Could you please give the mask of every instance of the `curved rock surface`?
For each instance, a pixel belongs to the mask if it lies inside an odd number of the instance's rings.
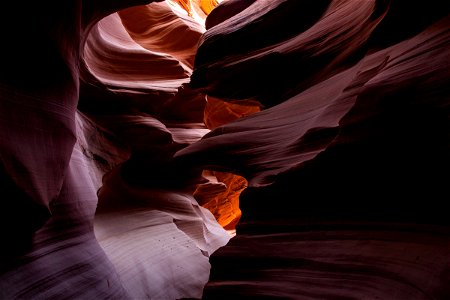
[[[278,103],[290,95],[327,78],[334,74],[339,67],[343,67],[351,63],[385,13],[386,8],[375,9],[376,1],[283,1],[257,1],[240,13],[213,27],[205,33],[198,50],[195,71],[191,78],[191,85],[210,95],[226,99],[248,99],[257,100],[268,106]],[[250,34],[254,37],[249,39]]]
[[[193,63],[198,41],[205,29],[193,19],[180,13],[177,14],[177,10],[172,10],[168,2],[162,2],[160,3],[154,3],[145,7],[133,7],[119,12],[120,17],[123,25],[132,38],[140,45],[146,49],[171,55],[184,64],[192,68]],[[163,67],[158,69],[162,71],[167,71]]]
[[[445,299],[449,297],[448,281],[449,247],[448,228],[432,228],[409,226],[402,227],[361,224],[345,224],[339,223],[317,224],[309,223],[295,226],[289,224],[281,231],[261,230],[262,226],[255,232],[238,232],[236,237],[212,259],[212,269],[211,280],[205,291],[204,299],[228,299],[232,298],[251,299],[387,299]]]
[[[352,140],[358,141],[354,136],[363,136],[366,143],[378,144],[379,148],[388,143],[393,155],[404,155],[410,145],[406,144],[406,139],[411,138],[410,143],[434,142],[439,143],[435,155],[442,154],[444,163],[446,145],[441,141],[429,141],[445,120],[440,109],[449,95],[445,87],[449,82],[448,56],[445,50],[450,39],[446,19],[415,37],[384,50],[368,55],[354,66],[310,88],[290,99],[274,107],[222,126],[205,136],[203,140],[181,151],[177,155],[195,165],[200,164],[226,166],[250,179],[250,184],[256,186],[268,183],[280,173],[300,166],[330,148],[346,145]],[[420,120],[422,131],[429,130],[428,135],[417,130],[413,136],[407,132],[408,128],[399,128],[393,127],[402,143],[387,140],[394,132],[380,132],[392,122],[396,122],[395,126],[414,126],[414,114]],[[372,135],[363,131],[371,120],[378,122],[377,127],[381,131]],[[387,115],[392,114],[405,105],[404,113],[395,120],[390,120]],[[348,130],[357,130],[358,134],[347,133]],[[379,109],[386,102],[387,108]],[[421,110],[425,105],[429,111]],[[375,135],[383,134],[377,140]],[[386,148],[387,153],[378,154],[391,155]],[[414,87],[414,95],[410,93]]]
[[[0,22],[5,44],[0,50],[0,187],[2,191],[0,270],[0,298],[9,299],[201,299],[450,299],[450,233],[446,206],[450,193],[450,104],[450,9],[445,1],[429,0],[427,4],[402,0],[238,0],[94,1],[68,0],[63,3],[4,3],[4,10],[18,18],[13,27],[5,17]]]
[[[146,2],[71,1],[62,5],[31,5],[23,9],[17,5],[7,5],[11,11],[22,12],[24,30],[28,25],[39,47],[33,54],[26,53],[23,41],[14,35],[21,31],[1,26],[13,38],[12,48],[1,50],[5,65],[2,69],[0,112],[2,116],[1,155],[1,185],[10,198],[3,202],[1,228],[4,241],[0,263],[0,299],[47,299],[51,298],[98,299],[163,299],[200,298],[209,276],[209,255],[229,241],[229,235],[218,223],[208,210],[199,206],[193,197],[197,182],[201,182],[201,173],[194,170],[179,170],[172,162],[173,153],[202,137],[208,130],[202,122],[205,98],[182,84],[188,82],[197,41],[203,29],[200,25],[188,26],[164,3],[149,4],[118,13],[120,9]],[[126,29],[140,25],[139,21],[152,28],[159,28],[158,37],[152,42],[153,32],[145,39]],[[161,38],[163,32],[183,29],[193,33],[174,47],[172,36]],[[183,117],[172,112],[174,104],[182,102],[182,106],[194,108],[192,117],[186,110]],[[127,15],[131,10],[147,17],[140,20]],[[161,14],[169,14],[171,22],[158,19]],[[82,111],[77,111],[78,100]],[[165,124],[156,118],[168,120]]]
[[[437,3],[434,8],[413,5],[400,1],[375,1],[371,2],[331,1],[322,14],[288,37],[270,35],[275,41],[259,39],[271,28],[287,27],[289,13],[282,10],[283,5],[294,7],[294,1],[278,1],[259,8],[257,0],[253,5],[210,28],[203,36],[190,84],[211,96],[234,103],[256,100],[270,108],[218,127],[198,142],[179,151],[175,156],[180,163],[212,170],[227,170],[246,177],[250,186],[240,197],[241,218],[236,235],[229,244],[213,255],[211,279],[205,290],[206,299],[259,298],[299,299],[376,298],[403,299],[445,299],[449,297],[448,224],[445,207],[450,191],[447,183],[450,179],[449,108],[450,60],[448,54],[450,19],[448,6]],[[231,43],[232,36],[241,43]]]

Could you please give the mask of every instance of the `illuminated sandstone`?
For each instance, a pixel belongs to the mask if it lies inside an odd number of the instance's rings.
[[[56,2],[3,2],[3,11],[15,18],[0,18],[3,45],[0,49],[0,183],[1,197],[0,298],[5,299],[257,299],[262,298],[303,299],[450,299],[450,237],[447,203],[449,196],[449,43],[450,13],[447,1],[360,0],[225,0],[206,17],[217,1],[98,1],[68,0]]]

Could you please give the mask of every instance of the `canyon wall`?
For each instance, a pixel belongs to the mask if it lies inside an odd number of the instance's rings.
[[[450,6],[444,1],[412,2],[404,0],[236,0],[96,1],[68,0],[63,3],[6,3],[3,10],[14,17],[0,20],[4,43],[0,50],[0,186],[2,190],[0,272],[0,298],[11,299],[147,299],[273,299],[450,299],[450,234],[446,206],[450,195]]]

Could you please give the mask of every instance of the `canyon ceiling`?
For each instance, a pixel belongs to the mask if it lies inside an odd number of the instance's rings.
[[[417,1],[395,0],[90,0],[10,1],[2,4],[0,64],[0,235],[0,299],[450,299],[450,220],[448,206],[450,198],[450,3],[442,0]]]

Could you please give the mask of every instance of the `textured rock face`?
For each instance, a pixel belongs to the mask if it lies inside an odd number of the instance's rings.
[[[445,299],[449,297],[449,232],[445,206],[449,196],[450,162],[449,140],[450,58],[448,54],[450,21],[448,5],[436,4],[435,8],[413,5],[400,1],[333,1],[315,2],[311,16],[291,26],[293,10],[309,1],[257,1],[246,9],[225,20],[221,20],[203,35],[197,55],[195,69],[191,79],[192,86],[223,100],[259,101],[266,109],[215,129],[200,141],[178,152],[176,156],[180,163],[232,171],[245,177],[250,186],[240,198],[243,215],[237,229],[237,236],[213,256],[211,280],[205,291],[205,299],[249,298],[316,299],[354,298],[359,299]],[[294,29],[262,39],[270,28]]]
[[[205,98],[183,86],[189,80],[197,42],[204,28],[187,17],[180,18],[166,2],[150,4],[116,12],[126,7],[146,2],[67,1],[63,4],[34,4],[23,7],[17,4],[7,4],[7,10],[20,14],[20,27],[14,28],[2,22],[2,30],[11,40],[11,45],[2,49],[0,109],[2,130],[0,147],[2,188],[5,192],[2,203],[1,231],[3,239],[0,262],[0,299],[40,299],[59,298],[98,299],[165,299],[200,298],[209,276],[209,256],[219,247],[227,243],[229,235],[217,222],[211,213],[197,203],[193,196],[197,182],[201,182],[201,171],[188,169],[182,170],[172,163],[172,156],[176,151],[201,138],[208,130],[202,123]],[[173,35],[180,31],[185,31],[185,39],[176,41]],[[28,41],[20,37],[22,30],[32,35]],[[153,28],[156,32],[141,32],[144,27]],[[173,113],[175,107],[186,111]]]
[[[1,34],[8,46],[0,47],[0,185],[2,192],[0,270],[0,298],[157,299],[203,298],[212,299],[342,299],[450,299],[450,235],[446,204],[450,195],[450,56],[450,10],[446,1],[430,0],[426,5],[405,0],[353,0],[95,1],[67,0],[62,3],[5,3],[4,10],[18,15],[13,27],[6,18],[0,21]],[[235,228],[238,234],[228,243]]]

